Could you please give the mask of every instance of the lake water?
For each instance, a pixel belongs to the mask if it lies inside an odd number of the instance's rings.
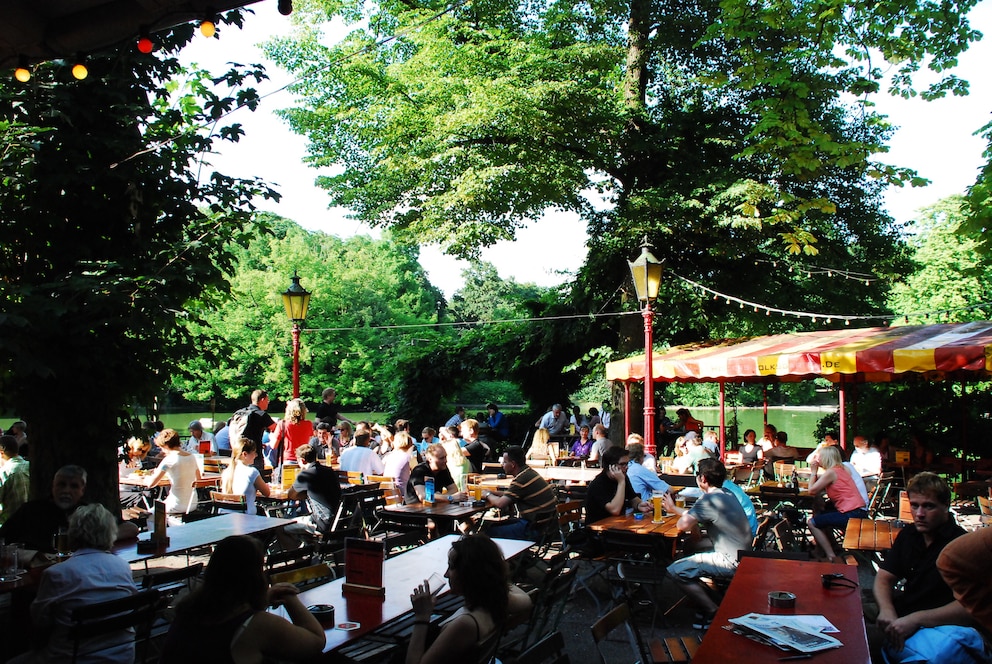
[[[788,445],[798,447],[814,447],[820,442],[813,435],[820,418],[837,411],[837,407],[814,407],[794,408],[769,406],[768,411],[768,422],[781,431],[788,432]],[[754,408],[738,408],[736,412],[738,431],[738,440],[728,440],[735,445],[739,443],[746,429],[755,429],[760,440],[764,428],[762,407]],[[703,421],[707,427],[717,427],[719,423],[719,408],[697,408],[689,408],[694,417]],[[727,429],[734,425],[734,411],[728,408],[725,412]],[[677,406],[666,407],[670,416],[674,415]]]

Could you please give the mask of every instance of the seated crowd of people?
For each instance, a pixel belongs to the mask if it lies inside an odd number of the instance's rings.
[[[462,407],[440,428],[425,427],[416,441],[406,419],[389,426],[350,421],[338,414],[331,389],[311,422],[302,400],[290,400],[282,420],[267,418],[267,394],[256,390],[245,427],[222,447],[196,421],[186,442],[172,428],[156,431],[154,446],[143,438],[133,437],[121,447],[121,476],[138,469],[149,471],[148,487],[167,477],[172,485],[164,504],[175,517],[197,510],[198,453],[228,450],[231,460],[219,478],[222,493],[244,495],[248,513],[255,513],[257,496],[268,497],[272,488],[263,478],[265,456],[276,474],[292,465],[296,472],[286,496],[303,504],[303,513],[275,534],[282,549],[296,548],[327,533],[342,497],[341,471],[390,478],[405,503],[424,503],[431,485],[439,501],[466,501],[466,475],[482,472],[482,462],[497,458],[508,485],[481,493],[486,506],[498,508],[505,518],[466,523],[465,534],[451,549],[446,578],[466,603],[431,640],[427,629],[436,601],[426,581],[410,594],[415,626],[405,657],[408,664],[476,657],[511,615],[527,613],[531,600],[508,581],[506,562],[490,537],[540,541],[557,518],[558,489],[534,468],[564,456],[599,464],[586,489],[583,508],[586,525],[627,514],[653,512],[652,497],[658,496],[686,539],[679,558],[665,561],[668,576],[695,608],[694,628],[708,629],[720,604],[720,583],[733,579],[741,552],[751,551],[758,531],[758,509],[722,461],[716,435],[680,408],[676,458],[667,469],[647,452],[641,435],[630,434],[623,445],[611,443],[607,426],[575,412],[572,424],[558,404],[542,417],[529,447],[500,445],[495,432],[506,430],[502,415],[493,403],[485,422],[466,416]],[[992,586],[980,565],[992,548],[992,527],[967,534],[955,521],[947,481],[926,470],[914,475],[906,487],[911,517],[880,564],[872,589],[886,661],[982,661],[983,630],[992,627],[989,597]],[[28,463],[20,457],[21,442],[12,434],[0,437],[0,539],[22,543],[21,564],[31,566],[54,561],[53,533],[67,532],[76,553],[43,573],[30,612],[36,641],[15,662],[47,661],[70,656],[68,631],[73,608],[137,592],[129,566],[110,552],[116,541],[137,536],[137,526],[84,499],[87,470],[71,464],[57,470],[49,497],[27,500]],[[264,548],[252,537],[229,537],[216,546],[199,587],[179,604],[160,661],[261,661],[270,657],[303,662],[317,657],[325,644],[323,629],[288,584],[269,584],[263,571]],[[822,498],[806,521],[816,553],[829,563],[839,556],[835,535],[853,518],[868,518],[868,484],[881,473],[883,454],[858,434],[848,461],[833,434],[809,454],[809,495]],[[761,466],[801,457],[785,434],[768,425],[761,440],[749,429],[737,450],[741,464]],[[675,497],[663,470],[689,475],[699,491],[689,506]],[[575,440],[556,441],[552,432],[571,426]],[[587,530],[586,548],[602,547],[597,534]],[[267,611],[268,606],[283,606],[286,619]],[[122,488],[122,507],[134,497]],[[133,657],[133,643],[118,654]]]

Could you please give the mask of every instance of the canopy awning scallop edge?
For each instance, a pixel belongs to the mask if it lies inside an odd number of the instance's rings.
[[[910,378],[929,380],[987,380],[992,374],[992,320],[964,323],[833,330],[795,333],[707,342],[676,347],[653,355],[653,380],[667,382],[744,382],[759,383],[792,382],[820,377],[835,382],[885,382]],[[606,364],[606,378],[611,381],[638,382],[645,378],[645,358],[643,354]]]

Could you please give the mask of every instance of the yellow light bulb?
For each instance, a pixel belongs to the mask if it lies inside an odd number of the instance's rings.
[[[200,29],[201,33],[204,37],[211,38],[215,35],[216,31],[216,27],[212,20],[203,20],[200,25]]]
[[[15,70],[14,75],[15,79],[22,83],[25,83],[29,81],[31,77],[31,72],[27,68],[23,67],[19,67]]]
[[[85,65],[81,63],[78,63],[73,66],[71,71],[74,78],[78,80],[82,80],[86,78],[88,74],[88,71]]]

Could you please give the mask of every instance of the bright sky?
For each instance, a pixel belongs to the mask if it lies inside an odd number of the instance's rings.
[[[975,180],[982,162],[983,141],[973,134],[992,119],[992,86],[985,84],[992,59],[992,2],[981,3],[972,11],[971,24],[988,35],[961,58],[958,74],[972,83],[970,96],[927,102],[918,99],[904,100],[878,94],[878,109],[900,127],[891,141],[887,163],[914,168],[933,183],[925,188],[890,189],[884,202],[889,212],[899,223],[910,220],[916,210],[951,194],[962,193]],[[274,184],[284,197],[279,203],[261,201],[259,206],[295,221],[305,227],[344,237],[356,234],[378,234],[338,209],[329,210],[327,194],[313,184],[318,172],[302,163],[307,150],[304,138],[291,132],[272,111],[294,105],[291,93],[283,90],[265,98],[259,111],[239,110],[232,119],[243,124],[246,135],[238,144],[216,143],[223,150],[209,159],[218,170],[232,176],[256,176]],[[502,243],[482,251],[482,259],[494,264],[502,277],[546,286],[562,283],[569,278],[558,270],[577,267],[585,260],[586,227],[574,217],[552,215],[520,231],[515,243]],[[194,62],[217,73],[229,61],[244,63],[265,62],[271,79],[257,87],[263,96],[289,83],[290,78],[273,64],[267,63],[257,45],[270,37],[291,32],[291,20],[278,14],[275,1],[268,0],[252,5],[256,15],[247,17],[244,30],[226,26],[219,40],[198,38],[183,52],[185,62]],[[466,264],[442,255],[436,248],[422,247],[421,258],[432,282],[449,296],[462,285],[460,272]],[[554,243],[558,260],[548,265],[543,248]]]

